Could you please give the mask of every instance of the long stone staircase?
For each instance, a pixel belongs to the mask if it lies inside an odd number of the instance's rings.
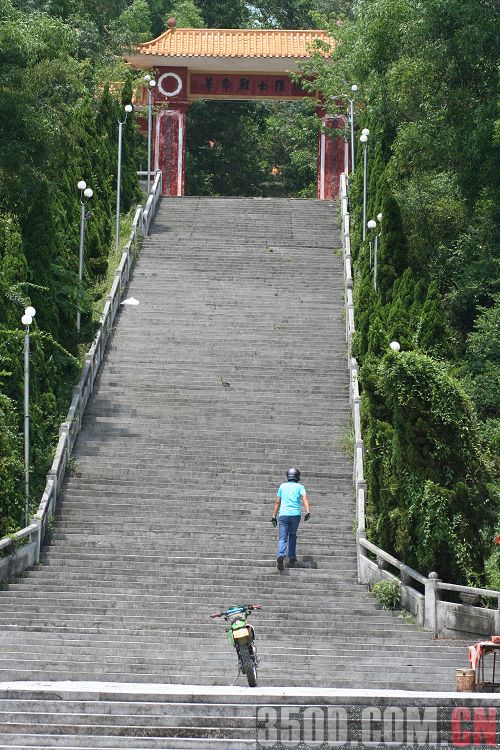
[[[0,747],[241,749],[255,746],[255,703],[277,688],[294,689],[295,703],[306,690],[454,690],[455,668],[467,666],[465,643],[435,640],[398,614],[382,611],[365,587],[357,584],[353,520],[352,465],[341,444],[346,441],[349,407],[337,212],[334,204],[303,200],[164,198],[150,238],[145,243],[128,292],[141,304],[123,307],[108,356],[90,404],[75,452],[75,464],[59,506],[52,543],[43,550],[41,565],[0,593]],[[270,522],[277,487],[290,465],[298,465],[311,500],[313,520],[300,526],[297,568],[275,569],[276,532]],[[209,613],[239,602],[261,603],[263,610],[253,616],[260,656],[259,683],[264,692],[250,695],[241,677],[234,689],[228,689],[236,676],[236,660],[220,622],[209,621]],[[60,681],[101,682],[108,688],[61,685]]]

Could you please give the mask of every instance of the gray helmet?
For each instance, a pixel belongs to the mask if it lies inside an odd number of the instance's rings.
[[[288,470],[286,474],[288,481],[297,482],[299,482],[301,474],[299,470],[297,468],[293,467]]]

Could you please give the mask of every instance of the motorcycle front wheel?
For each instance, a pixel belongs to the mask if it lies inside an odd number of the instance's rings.
[[[257,687],[257,672],[256,665],[248,647],[249,646],[240,646],[240,655],[242,667],[242,671],[246,674],[249,686],[252,687]]]

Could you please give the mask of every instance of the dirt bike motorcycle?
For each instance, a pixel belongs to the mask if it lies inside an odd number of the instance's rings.
[[[250,687],[257,687],[257,674],[258,660],[254,628],[249,624],[247,619],[251,612],[261,609],[260,605],[245,604],[231,607],[224,611],[209,615],[211,619],[218,618],[224,618],[227,624],[226,629],[227,637],[230,644],[235,647],[238,657],[238,672],[236,680],[241,673],[246,675]]]

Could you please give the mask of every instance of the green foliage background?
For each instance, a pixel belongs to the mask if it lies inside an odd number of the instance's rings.
[[[124,79],[124,68],[113,62],[112,46],[122,42],[115,38],[111,43],[101,25],[110,20],[101,4],[92,19],[96,30],[92,55],[87,58],[79,25],[67,21],[77,7],[68,3],[40,5],[34,3],[21,9],[8,0],[0,0],[0,498],[0,537],[22,525],[24,506],[22,425],[23,401],[23,334],[21,319],[26,304],[32,304],[38,312],[31,330],[31,494],[33,510],[38,505],[45,483],[45,475],[51,462],[60,423],[66,413],[80,367],[79,356],[92,339],[96,327],[92,319],[93,290],[106,273],[112,236],[116,181],[117,119],[123,102],[102,81]],[[132,115],[124,137],[122,203],[125,212],[140,197],[132,151],[135,129]],[[94,191],[86,234],[84,290],[79,291],[78,270],[80,207],[77,183],[82,177]],[[83,311],[81,334],[78,338],[75,323],[77,303]],[[122,95],[130,102],[131,80],[125,79]]]
[[[500,16],[494,0],[456,0],[357,0],[340,25],[331,26],[337,43],[331,64],[319,57],[304,72],[317,75],[324,96],[340,96],[339,109],[345,108],[356,82],[356,166],[350,192],[355,270],[356,334],[353,353],[360,361],[364,436],[367,452],[368,502],[368,532],[371,540],[425,574],[434,569],[447,581],[499,587],[499,553],[493,541],[499,529],[500,381],[499,125],[498,48]],[[380,233],[376,285],[374,289],[373,234],[362,242],[362,148],[358,140],[362,127],[369,128],[367,219],[383,216],[375,231]],[[403,351],[396,355],[388,349],[392,339],[400,342]]]

